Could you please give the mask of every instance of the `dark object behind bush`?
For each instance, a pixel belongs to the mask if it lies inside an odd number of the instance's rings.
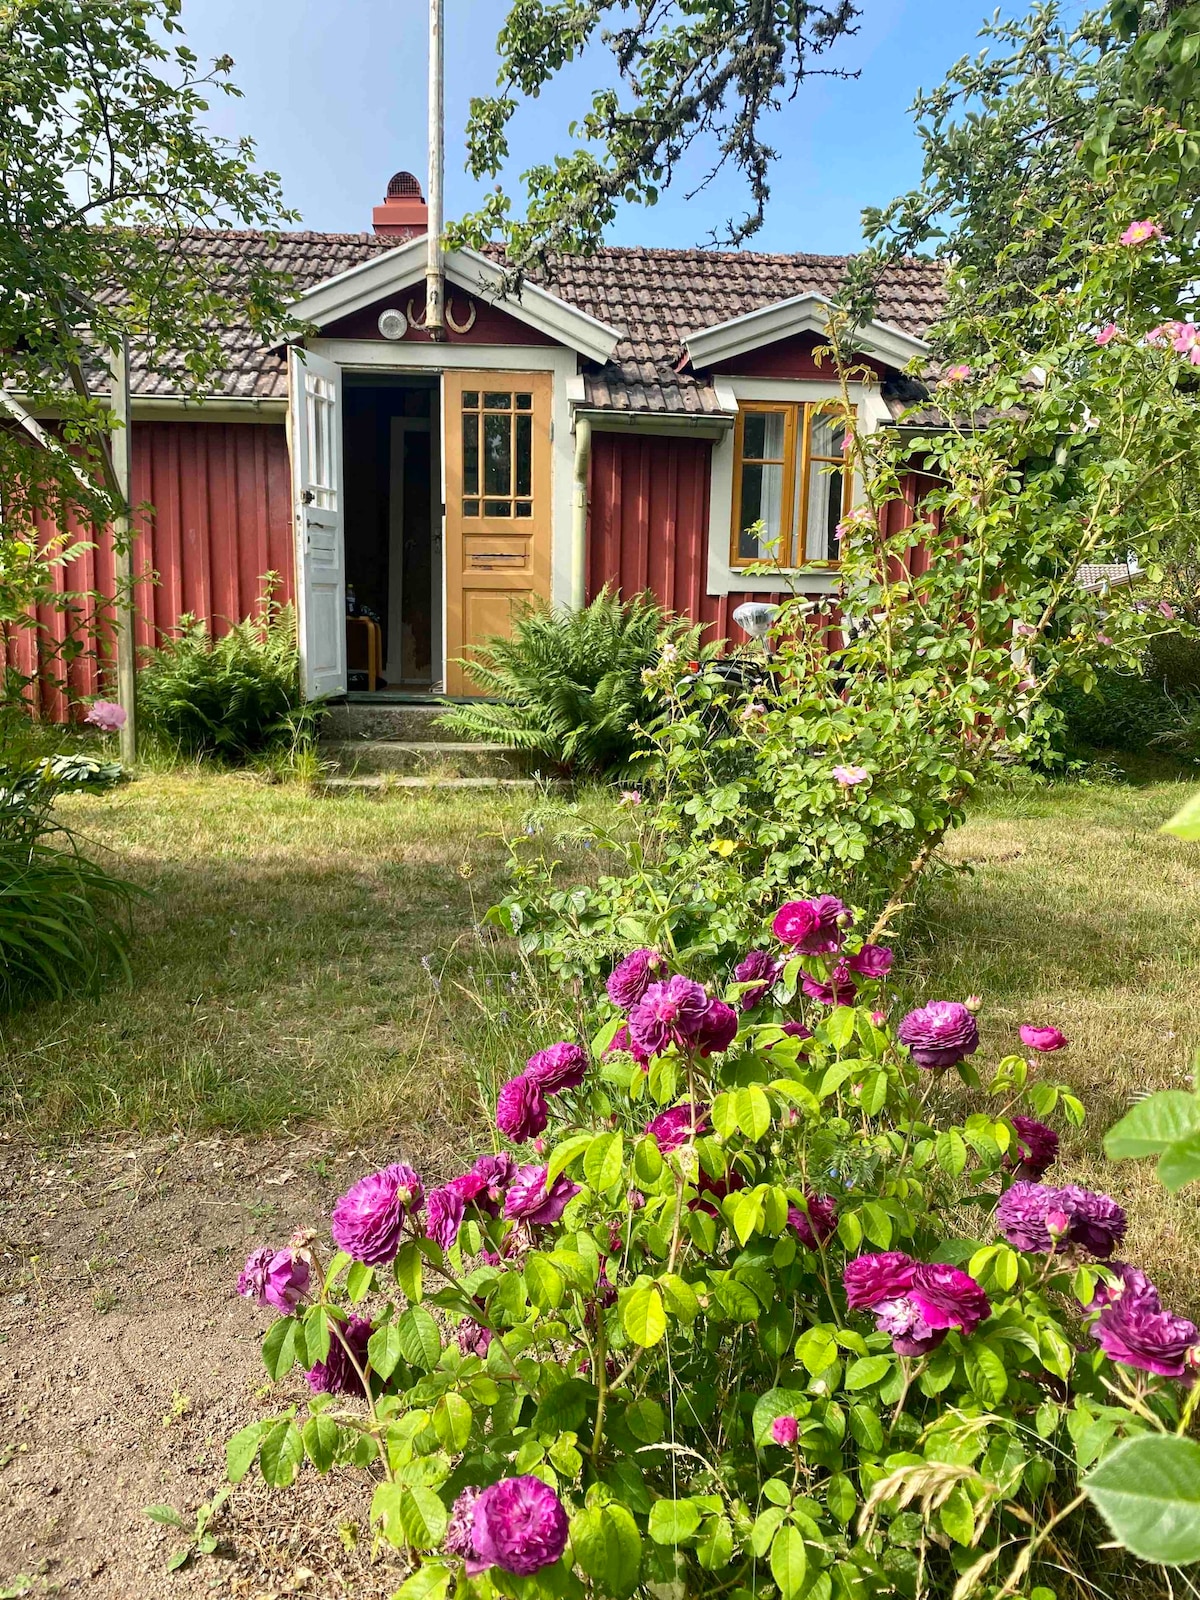
[[[1168,688],[1159,678],[1101,670],[1090,694],[1073,684],[1056,686],[1049,697],[1061,716],[1061,729],[1055,742],[1058,749],[1069,756],[1099,748],[1134,753],[1172,753],[1187,759],[1200,759],[1200,690]]]
[[[494,741],[545,760],[558,769],[596,774],[630,772],[641,741],[637,728],[653,716],[652,699],[642,680],[643,670],[656,664],[668,641],[684,656],[697,651],[698,630],[668,618],[647,592],[624,602],[606,586],[586,608],[576,611],[538,605],[515,617],[511,637],[494,637],[477,647],[466,664],[477,685],[497,702],[453,706],[441,720],[442,727],[467,736]]]
[[[138,681],[138,704],[146,726],[187,755],[213,755],[237,762],[267,751],[296,746],[311,739],[320,707],[302,696],[295,610],[290,603],[280,606],[267,598],[258,614],[237,624],[221,638],[213,641],[205,625],[187,616],[180,619],[180,634],[148,653]]]
[[[59,999],[74,992],[94,993],[109,975],[128,975],[124,921],[135,888],[95,864],[82,853],[75,838],[51,816],[58,784],[45,765],[10,759],[0,763],[0,1015],[46,995]]]

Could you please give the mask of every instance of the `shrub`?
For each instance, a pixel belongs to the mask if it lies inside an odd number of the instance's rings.
[[[1158,751],[1177,754],[1186,759],[1200,759],[1200,691],[1168,687],[1163,680],[1145,672],[1100,669],[1089,691],[1076,683],[1062,682],[1051,693],[1050,700],[1058,714],[1058,725],[1050,734],[1053,746],[1068,756],[1099,748],[1142,754]]]
[[[624,602],[606,586],[587,607],[577,611],[537,604],[515,617],[511,637],[493,637],[476,648],[467,666],[476,684],[496,702],[453,706],[441,720],[444,727],[467,736],[495,741],[543,760],[564,771],[594,774],[623,774],[636,768],[642,728],[653,712],[653,695],[643,681],[643,673],[657,666],[664,648],[685,657],[697,653],[698,630],[668,618],[648,592]]]
[[[294,606],[277,604],[268,592],[257,612],[214,641],[204,624],[188,616],[181,617],[178,636],[166,638],[158,648],[147,652],[138,680],[138,704],[147,728],[187,756],[218,756],[237,763],[264,752],[298,747],[311,740],[320,711],[319,704],[303,699]]]
[[[0,1013],[12,1011],[38,997],[95,992],[111,974],[128,975],[124,921],[134,888],[88,859],[71,833],[51,814],[55,796],[61,789],[105,788],[117,779],[120,769],[114,764],[75,754],[32,761],[9,760],[0,765]]]
[[[862,941],[842,903],[828,896],[779,908],[770,941],[748,952],[719,1000],[652,950],[632,951],[613,972],[590,1047],[566,1039],[538,1051],[497,1097],[502,1146],[432,1190],[403,1162],[363,1178],[333,1207],[331,1256],[311,1232],[253,1254],[238,1290],[283,1314],[265,1334],[263,1357],[273,1379],[301,1366],[312,1393],[305,1404],[253,1422],[228,1444],[233,1479],[258,1464],[268,1483],[290,1485],[305,1465],[373,1470],[372,1522],[417,1565],[400,1598],[662,1593],[858,1600],[875,1595],[1012,1594],[1047,1534],[1081,1504],[1074,1476],[1117,1441],[1175,1421],[1178,1378],[1150,1376],[1090,1326],[1134,1279],[1106,1263],[1124,1233],[1125,1216],[1108,1197],[1043,1181],[1059,1139],[1042,1119],[1083,1109],[1045,1070],[1065,1041],[1055,1028],[1030,1028],[985,1082],[970,1064],[980,1039],[971,1008],[937,1000],[891,1026],[885,1016],[890,951]],[[1195,1359],[1200,1333],[1178,1325],[1170,1370]]]

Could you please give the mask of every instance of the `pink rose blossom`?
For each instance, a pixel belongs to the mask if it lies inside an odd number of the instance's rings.
[[[589,1064],[586,1052],[576,1043],[560,1041],[537,1053],[528,1060],[525,1075],[541,1088],[544,1094],[555,1094],[567,1089],[576,1089],[582,1084]]]
[[[91,706],[84,719],[85,723],[108,733],[121,731],[127,720],[127,711],[120,705],[110,701],[97,700]]]
[[[693,1107],[690,1102],[667,1109],[656,1116],[646,1125],[645,1134],[654,1137],[662,1154],[670,1153],[688,1143],[707,1128],[707,1110],[703,1107]]]
[[[536,1224],[550,1224],[558,1221],[570,1200],[579,1192],[579,1187],[561,1174],[547,1187],[548,1167],[531,1165],[519,1168],[508,1190],[504,1205],[504,1216],[511,1220]]]
[[[276,1309],[286,1315],[292,1315],[306,1294],[310,1276],[309,1262],[291,1248],[275,1251],[268,1247],[258,1249],[249,1257],[237,1281],[236,1289],[239,1295],[255,1300],[260,1307]]]
[[[420,1210],[423,1199],[423,1188],[418,1175],[407,1164],[397,1163],[361,1179],[337,1201],[332,1211],[331,1230],[335,1244],[354,1259],[371,1267],[391,1262],[397,1254],[403,1225],[408,1214]]]
[[[773,1442],[781,1446],[790,1447],[796,1443],[798,1436],[798,1419],[793,1415],[785,1415],[774,1418],[770,1431]]]
[[[504,1479],[482,1491],[472,1505],[471,1542],[474,1560],[468,1559],[467,1572],[496,1567],[525,1578],[559,1561],[566,1547],[568,1536],[568,1517],[555,1491],[533,1475]]]
[[[1023,1044],[1029,1048],[1040,1053],[1052,1053],[1067,1048],[1068,1039],[1056,1027],[1045,1025],[1034,1025],[1026,1024],[1019,1027],[1019,1036]]]
[[[1116,323],[1110,322],[1094,334],[1094,341],[1098,346],[1103,347],[1109,344],[1113,339],[1117,337],[1120,331]]]
[[[515,1143],[523,1143],[546,1128],[548,1115],[544,1094],[541,1086],[525,1073],[504,1083],[497,1098],[496,1121],[498,1128]]]
[[[629,1013],[629,1029],[632,1040],[651,1054],[660,1054],[673,1042],[683,1051],[695,1045],[703,1032],[710,1003],[709,997],[699,983],[676,974],[665,982],[652,983]]]
[[[966,363],[956,363],[947,368],[944,375],[948,382],[964,382],[970,379],[972,372],[971,366]]]
[[[776,913],[772,924],[773,932],[780,942],[804,953],[830,953],[840,949],[844,936],[843,927],[849,920],[849,911],[835,895],[821,895],[810,901],[802,900],[785,903]]]
[[[838,784],[844,787],[853,787],[867,780],[870,775],[867,768],[853,765],[837,765],[832,770],[832,776]]]
[[[1154,239],[1163,237],[1163,229],[1149,218],[1132,222],[1120,236],[1119,242],[1125,246],[1140,246]]]

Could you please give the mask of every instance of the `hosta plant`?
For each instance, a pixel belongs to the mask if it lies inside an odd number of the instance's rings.
[[[654,949],[633,950],[611,972],[595,1037],[540,1048],[498,1095],[496,1147],[435,1188],[402,1162],[363,1177],[332,1210],[332,1251],[311,1232],[254,1252],[237,1286],[244,1295],[281,1313],[265,1334],[263,1358],[288,1403],[229,1442],[229,1473],[287,1486],[302,1472],[360,1468],[368,1476],[373,1524],[412,1564],[402,1597],[729,1595],[821,1600],[1027,1593],[1043,1541],[1082,1504],[1075,1475],[1122,1439],[1177,1421],[1200,1334],[1175,1317],[1168,1331],[1138,1319],[1142,1276],[1114,1259],[1126,1219],[1112,1199],[1052,1179],[1059,1138],[1047,1119],[1079,1120],[1083,1108],[1052,1076],[1064,1035],[1045,1024],[1022,1029],[1021,1047],[981,1074],[976,1003],[934,998],[891,1025],[888,948],[864,941],[836,898],[786,903],[718,995],[678,972]]]

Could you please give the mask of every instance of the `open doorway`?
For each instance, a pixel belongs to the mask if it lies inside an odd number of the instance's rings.
[[[343,373],[343,426],[348,690],[422,695],[441,691],[443,675],[441,501],[440,378],[404,374]]]

